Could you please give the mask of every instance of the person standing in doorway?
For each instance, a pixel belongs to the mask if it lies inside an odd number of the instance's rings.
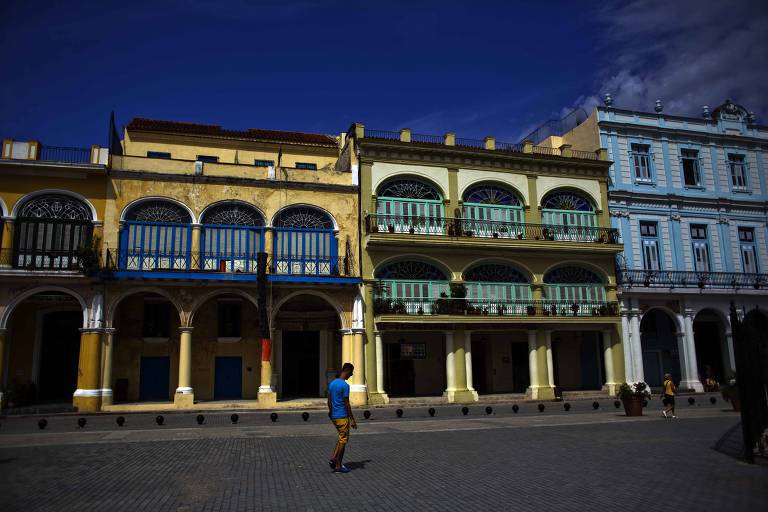
[[[329,464],[335,473],[347,473],[351,470],[342,464],[345,449],[349,439],[350,427],[356,429],[358,428],[349,403],[350,387],[346,381],[353,375],[354,367],[351,363],[344,363],[339,374],[328,386],[328,415],[337,430],[338,438],[333,456],[329,460]]]
[[[675,397],[676,387],[672,379],[671,374],[667,373],[664,375],[663,390],[663,402],[664,408],[662,413],[665,418],[676,418],[675,411]]]

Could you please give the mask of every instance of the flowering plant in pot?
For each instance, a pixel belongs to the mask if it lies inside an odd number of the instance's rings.
[[[648,400],[651,396],[647,385],[643,382],[639,382],[631,384],[625,382],[619,387],[618,396],[623,405],[627,416],[642,416],[643,401]]]

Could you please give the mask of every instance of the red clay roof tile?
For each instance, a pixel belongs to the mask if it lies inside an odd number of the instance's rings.
[[[257,129],[250,129],[242,131],[224,129],[219,125],[204,124],[173,121],[157,120],[142,118],[133,118],[125,129],[129,131],[161,132],[168,133],[197,135],[255,140],[271,142],[282,142],[300,144],[310,144],[336,147],[337,143],[334,138],[326,135],[297,132]]]

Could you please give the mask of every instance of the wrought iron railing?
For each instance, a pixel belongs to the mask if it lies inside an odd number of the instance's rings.
[[[400,141],[400,132],[395,131],[375,130],[370,130],[366,128],[365,131],[365,137],[371,138]]]
[[[476,148],[485,149],[485,141],[479,139],[461,138],[457,137],[455,140],[455,145],[460,146]]]
[[[171,272],[185,271],[189,272],[212,273],[252,274],[258,273],[257,254],[227,255],[208,253],[195,253],[197,254],[150,252],[134,253],[112,249],[108,249],[106,269],[114,271]],[[268,255],[266,273],[274,275],[332,276],[353,277],[357,275],[353,258],[344,256],[280,256]]]
[[[411,140],[412,142],[432,144],[444,144],[445,139],[444,136],[435,135],[419,134],[411,134]]]
[[[40,249],[28,250],[2,249],[0,252],[0,267],[11,268],[19,270],[76,271],[80,271],[91,270],[84,268],[86,264],[84,260],[82,251],[87,249],[57,250],[48,250]],[[91,258],[89,254],[85,259],[89,259],[89,266]],[[93,265],[98,268],[98,262]]]
[[[81,148],[50,146],[41,146],[39,160],[44,161],[71,163],[90,163],[91,159],[91,148]]]
[[[391,298],[379,297],[374,299],[374,315],[447,315],[470,316],[527,317],[616,317],[619,313],[618,302],[584,301],[553,301],[543,300],[539,301],[525,300],[507,301],[509,300],[449,298],[447,297],[435,298],[410,297],[406,298]]]
[[[617,268],[617,284],[626,287],[677,288],[714,288],[727,289],[750,288],[759,289],[763,287],[768,287],[768,274],[725,272],[670,271],[664,270],[650,270]]]
[[[496,142],[496,151],[512,152],[516,152],[521,153],[523,152],[522,144],[516,143],[500,142]]]
[[[571,150],[571,158],[587,159],[594,160],[599,160],[599,156],[598,152],[594,152],[577,150]]]
[[[505,239],[610,243],[615,244],[620,243],[620,237],[617,229],[590,226],[518,223],[500,221],[453,218],[425,217],[395,215],[367,214],[365,221],[366,233],[401,233],[450,236],[457,237],[471,237]]]

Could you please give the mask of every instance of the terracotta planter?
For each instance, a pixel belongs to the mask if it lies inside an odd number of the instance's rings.
[[[626,416],[643,416],[643,397],[633,397],[628,399],[621,399],[625,410]]]

